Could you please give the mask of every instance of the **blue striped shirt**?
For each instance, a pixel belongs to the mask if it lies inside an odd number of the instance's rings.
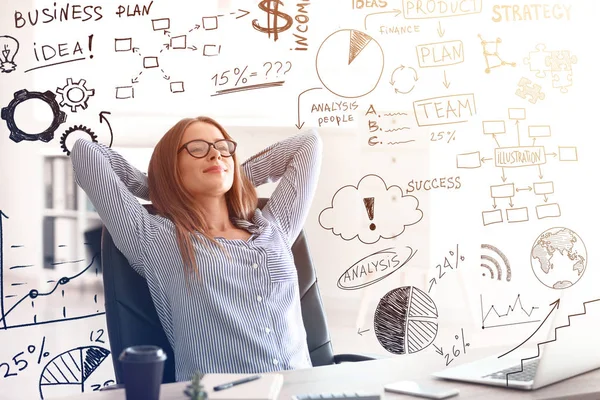
[[[265,153],[242,164],[243,171],[256,186],[269,182],[278,183],[265,207],[257,210],[251,221],[234,220],[234,224],[251,232],[249,240],[216,238],[231,254],[231,260],[213,243],[192,238],[201,280],[190,279],[190,291],[186,289],[182,257],[177,245],[174,224],[164,217],[149,214],[136,198],[149,199],[147,176],[131,165],[117,152],[103,145],[79,138],[72,147],[71,157],[77,183],[87,194],[117,246],[137,272],[146,279],[157,312],[168,339],[174,351],[177,381],[190,380],[195,370],[207,373],[255,373],[312,367],[301,312],[298,280],[291,247],[303,226],[313,198],[321,166],[322,144],[318,132],[311,130],[282,140],[268,147]]]

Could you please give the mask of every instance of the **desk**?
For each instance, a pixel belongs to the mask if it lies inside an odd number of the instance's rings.
[[[279,400],[289,400],[293,394],[314,393],[330,391],[359,391],[380,392],[385,400],[417,398],[383,391],[384,384],[406,379],[419,381],[447,387],[455,387],[460,389],[460,395],[455,399],[484,399],[488,400],[533,399],[540,400],[566,396],[573,400],[584,400],[599,399],[600,395],[580,397],[575,395],[582,393],[595,391],[600,392],[600,369],[595,370],[534,391],[525,391],[482,385],[440,380],[429,377],[430,373],[443,369],[446,361],[433,350],[426,349],[422,352],[404,356],[395,356],[379,360],[358,362],[281,372],[284,376],[284,383]],[[125,400],[124,389],[101,392],[96,392],[68,397],[63,400]],[[179,382],[161,386],[161,400],[184,400],[188,398],[182,392],[188,382]],[[467,354],[459,356],[451,365],[452,366],[500,353],[502,349],[494,348],[476,349],[469,349]]]

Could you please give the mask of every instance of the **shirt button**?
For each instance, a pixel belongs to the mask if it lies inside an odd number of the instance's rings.
[[[273,359],[273,363],[274,365],[278,365],[279,361],[277,359]]]
[[[270,328],[266,327],[268,328],[265,328],[265,332],[268,333],[270,333]]]
[[[260,302],[262,301],[262,298],[259,294],[256,298],[257,301]]]
[[[255,270],[256,269],[258,268],[258,264],[257,263],[253,263],[252,266]]]

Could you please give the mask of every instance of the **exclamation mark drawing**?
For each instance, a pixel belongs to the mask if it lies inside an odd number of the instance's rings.
[[[94,58],[93,57],[92,53],[91,55],[92,50],[92,46],[93,34],[92,34],[88,36],[88,46],[90,53],[90,59]]]
[[[374,197],[366,197],[368,198],[363,198],[363,201],[370,221],[372,221],[374,217]],[[376,225],[372,222],[369,226],[370,230],[372,230],[372,231],[376,229]]]

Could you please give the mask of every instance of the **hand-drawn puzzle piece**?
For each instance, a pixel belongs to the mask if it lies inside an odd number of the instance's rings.
[[[570,51],[566,50],[560,51],[551,51],[549,56],[545,60],[545,65],[551,67],[551,71],[558,71],[565,70],[572,71],[572,64],[577,64],[577,57],[571,55]]]
[[[529,103],[535,104],[538,99],[542,101],[545,97],[545,94],[541,92],[541,86],[536,84],[532,84],[530,80],[524,77],[522,77],[517,85],[521,88],[514,93],[524,99],[529,95]]]
[[[553,81],[552,83],[554,88],[560,88],[561,93],[568,93],[568,87],[572,85],[572,71],[568,70],[564,70],[562,71],[556,71],[552,72]]]
[[[531,72],[536,71],[536,77],[541,78],[546,77],[546,71],[550,71],[550,69],[546,67],[550,65],[547,64],[547,60],[551,53],[547,51],[545,51],[546,47],[544,44],[538,44],[536,47],[536,51],[529,52],[529,57],[524,58],[524,63],[529,65]]]

